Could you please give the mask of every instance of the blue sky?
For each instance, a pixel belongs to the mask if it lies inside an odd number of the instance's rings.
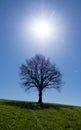
[[[7,99],[27,100],[36,101],[38,100],[38,95],[37,91],[29,92],[25,93],[23,88],[20,85],[19,70],[19,66],[23,63],[25,63],[25,60],[34,56],[35,54],[40,53],[51,59],[52,63],[54,62],[60,70],[63,75],[64,84],[60,93],[55,90],[48,90],[44,92],[43,97],[43,101],[48,102],[60,103],[64,104],[81,105],[81,60],[80,59],[81,51],[81,0],[66,0],[68,1],[62,0],[9,0],[0,0],[0,98]],[[40,17],[41,13],[45,13],[47,16],[52,15],[53,19],[53,23],[55,18],[56,21],[59,29],[56,40],[54,39],[46,41],[45,45],[42,44],[40,40],[36,39],[27,32],[25,32],[25,28],[27,28],[29,23],[35,18],[38,16]]]

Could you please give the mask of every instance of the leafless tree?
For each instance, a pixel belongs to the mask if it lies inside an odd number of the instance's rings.
[[[46,59],[45,56],[41,55],[37,54],[39,55],[34,55],[36,56],[28,60],[26,60],[26,63],[21,65],[20,68],[20,74],[22,82],[21,82],[23,86],[24,86],[26,91],[29,91],[27,90],[35,88],[37,89],[39,94],[39,98],[38,102],[41,106],[42,102],[42,94],[43,90],[53,88],[59,90],[61,88],[62,80],[62,75],[58,69],[56,68],[55,64],[52,65],[49,58]]]

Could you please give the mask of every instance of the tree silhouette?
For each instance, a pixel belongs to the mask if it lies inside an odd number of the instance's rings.
[[[22,82],[21,82],[23,86],[24,86],[26,91],[28,91],[30,89],[36,88],[38,90],[39,94],[39,98],[38,102],[41,106],[42,102],[42,94],[43,90],[53,88],[59,90],[61,88],[62,80],[62,75],[58,69],[56,68],[55,64],[52,65],[49,58],[47,59],[46,60],[45,56],[41,55],[37,54],[39,55],[34,55],[36,56],[28,60],[26,60],[26,63],[21,65],[20,68],[20,74]]]

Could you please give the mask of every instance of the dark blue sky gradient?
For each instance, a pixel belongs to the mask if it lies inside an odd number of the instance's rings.
[[[56,63],[57,67],[59,68],[63,75],[63,79],[65,83],[60,94],[56,90],[52,91],[52,90],[44,92],[43,99],[43,101],[48,102],[53,102],[60,103],[77,105],[81,105],[81,52],[81,0],[66,0],[68,1],[62,0],[0,0],[0,98],[10,99],[25,100],[30,100],[37,101],[38,97],[38,94],[36,90],[30,93],[25,93],[23,88],[21,86],[20,88],[19,70],[19,66],[23,63],[25,63],[25,59],[33,57],[35,54],[39,53],[43,54],[47,57],[50,57],[51,61]],[[62,27],[60,31],[60,38],[59,36],[57,40],[52,40],[47,42],[47,45],[43,46],[40,45],[38,40],[32,38],[34,37],[30,36],[29,37],[29,33],[26,34],[23,29],[26,22],[27,22],[27,25],[32,18],[38,16],[43,12],[49,15],[53,13],[55,13],[56,18],[57,22],[61,23]]]

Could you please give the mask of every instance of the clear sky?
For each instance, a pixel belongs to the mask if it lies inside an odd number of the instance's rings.
[[[25,63],[25,60],[32,57],[36,54],[40,53],[51,59],[52,63],[55,63],[60,70],[63,75],[63,79],[65,83],[62,88],[61,92],[50,90],[45,91],[43,95],[43,101],[48,102],[60,103],[65,104],[80,105],[81,107],[81,0],[0,0],[0,98],[3,99],[9,99],[26,100],[37,101],[38,99],[38,95],[37,91],[36,91],[25,93],[24,90],[20,85],[19,70],[19,66],[23,63]],[[53,27],[54,29],[56,25],[58,29],[55,39],[53,34],[52,39],[46,40],[45,39],[45,43],[38,39],[34,38],[34,36],[32,36],[31,31],[29,33],[28,28],[33,20],[34,19],[41,16],[41,14],[44,14],[44,16],[48,17],[48,21],[52,16],[52,22],[57,24]]]

